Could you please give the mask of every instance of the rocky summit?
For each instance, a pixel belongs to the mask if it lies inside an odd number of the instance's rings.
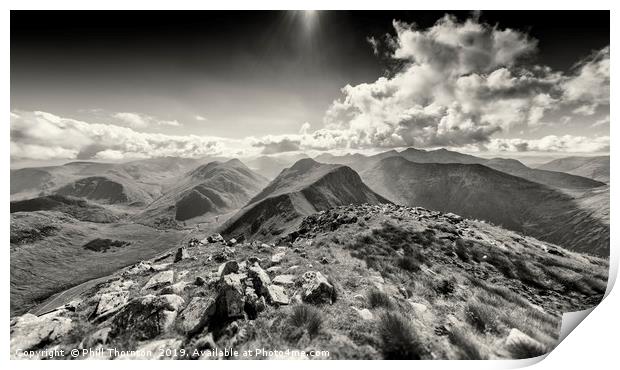
[[[77,359],[100,358],[243,358],[244,350],[265,349],[257,358],[273,358],[269,351],[329,351],[329,359],[484,359],[533,357],[550,351],[558,341],[562,313],[592,307],[601,300],[606,289],[608,262],[603,259],[571,251],[479,221],[466,219],[455,214],[390,204],[339,206],[305,217],[296,230],[269,244],[256,240],[226,240],[218,234],[196,235],[157,258],[124,268],[101,282],[71,297],[71,301],[43,315],[24,314],[11,319],[11,356],[18,359],[23,351],[34,349],[63,349],[84,348],[92,349]],[[128,354],[102,351],[108,348],[136,351]],[[166,356],[159,356],[158,348],[167,348]],[[218,351],[229,347],[236,351]]]

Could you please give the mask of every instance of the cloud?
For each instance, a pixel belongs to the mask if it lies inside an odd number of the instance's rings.
[[[207,121],[207,118],[204,117],[200,115],[195,115],[194,118],[195,120],[200,121]]]
[[[299,140],[292,138],[286,137],[282,137],[268,136],[255,141],[252,145],[256,147],[262,148],[261,154],[267,155],[285,152],[300,151],[300,144]]]
[[[599,119],[593,123],[590,127],[596,127],[604,125],[608,125],[610,122],[610,115],[606,115],[606,116]]]
[[[99,159],[118,160],[123,159],[169,156],[192,157],[202,157],[210,155],[239,155],[242,142],[239,140],[191,135],[180,136],[138,132],[131,128],[111,124],[91,123],[58,116],[50,113],[37,111],[33,112],[18,111],[11,114],[11,157],[15,159],[57,159],[61,158],[74,159]]]
[[[549,135],[538,139],[494,139],[488,144],[487,148],[493,151],[500,152],[523,152],[527,151],[548,152],[563,152],[578,153],[601,152],[609,152],[610,139],[609,136],[600,136],[592,138],[588,137],[567,135],[559,136],[553,135]]]
[[[119,112],[112,115],[115,118],[128,125],[133,128],[144,128],[153,125],[176,126],[180,126],[180,123],[176,120],[161,120],[151,116],[143,114],[128,112]]]
[[[371,36],[366,38],[366,41],[370,44],[374,55],[378,56],[379,54],[379,48],[378,50],[379,45],[379,41],[373,37]]]
[[[608,105],[610,97],[610,50],[608,46],[594,53],[589,57],[577,64],[577,72],[575,76],[566,80],[563,84],[564,98],[569,101],[583,104],[573,112],[585,115],[592,115],[597,107],[601,105]]]

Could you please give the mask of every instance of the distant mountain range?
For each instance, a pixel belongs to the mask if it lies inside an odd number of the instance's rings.
[[[602,182],[609,183],[610,169],[610,156],[598,156],[596,157],[568,157],[554,160],[540,166],[537,168],[544,170],[564,172],[597,180]]]
[[[609,242],[609,186],[593,177],[604,180],[609,171],[609,157],[581,158],[574,157],[553,161],[537,169],[531,168],[516,160],[500,158],[487,159],[443,149],[429,151],[410,148],[399,152],[394,150],[374,155],[350,154],[339,156],[323,154],[311,159],[303,155],[265,156],[246,161],[247,165],[236,159],[213,158],[193,159],[168,157],[148,159],[116,164],[108,163],[74,162],[61,166],[27,168],[11,171],[11,200],[39,199],[30,203],[77,214],[78,205],[46,198],[51,195],[88,200],[90,209],[98,204],[121,212],[112,212],[115,217],[122,214],[126,221],[163,228],[180,227],[186,222],[199,224],[205,222],[214,227],[226,221],[222,228],[225,234],[273,238],[295,226],[301,217],[339,205],[390,202],[456,213],[467,217],[481,219],[576,250],[605,255]]]

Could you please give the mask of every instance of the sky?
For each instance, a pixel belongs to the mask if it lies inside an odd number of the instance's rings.
[[[11,15],[11,164],[79,160],[117,161],[162,156],[201,157],[219,155],[240,157],[300,153],[374,152],[409,147],[428,149],[443,147],[467,152],[501,156],[595,154],[609,152],[609,11],[487,11],[477,12],[427,11],[363,11],[141,12],[53,12],[13,11]]]

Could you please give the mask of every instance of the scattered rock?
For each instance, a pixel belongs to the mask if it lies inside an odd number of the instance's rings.
[[[325,257],[322,257],[321,261],[319,262],[322,264],[329,264],[329,260]]]
[[[153,271],[157,272],[166,270],[167,269],[168,269],[171,264],[172,263],[161,263],[163,264],[159,264],[151,265],[150,270]]]
[[[247,269],[248,276],[252,279],[254,288],[258,295],[262,295],[266,294],[266,288],[271,284],[271,280],[266,272],[258,265],[255,265]]]
[[[178,322],[177,326],[182,332],[189,333],[197,332],[207,325],[208,315],[209,308],[213,305],[215,299],[203,297],[193,297],[186,307],[179,315],[177,321]]]
[[[232,318],[243,317],[245,301],[244,291],[240,274],[229,274],[221,277],[218,295],[216,303],[218,317]]]
[[[110,333],[112,337],[123,335],[135,340],[145,340],[153,338],[166,332],[173,324],[179,310],[184,303],[183,299],[176,295],[162,295],[160,296],[148,295],[141,297],[135,298],[122,308],[112,321],[112,329]]]
[[[279,266],[272,266],[268,268],[265,270],[269,273],[277,273],[283,269]]]
[[[163,271],[158,273],[152,277],[146,284],[143,288],[143,290],[156,289],[166,285],[172,284],[174,280],[174,274],[173,270]]]
[[[95,313],[95,316],[105,315],[113,311],[126,304],[130,292],[124,291],[118,291],[116,292],[105,293],[101,294]]]
[[[357,308],[352,306],[352,309],[356,311],[363,320],[372,320],[374,317],[371,311],[367,309],[357,309]]]
[[[188,252],[185,247],[182,247],[177,250],[174,261],[175,263],[178,262],[182,261],[182,260],[190,258],[190,256]]]
[[[20,351],[40,348],[43,346],[51,344],[58,340],[71,331],[73,324],[71,319],[59,316],[56,312],[38,317],[32,314],[26,314],[13,319],[10,326],[10,353],[11,358],[20,358]]]
[[[214,234],[213,234],[207,237],[207,242],[210,243],[220,243],[224,242],[224,238],[218,233]]]
[[[291,302],[284,288],[280,286],[276,285],[269,285],[267,288],[267,294],[268,300],[271,304],[276,305],[287,305]]]
[[[286,253],[284,252],[280,252],[275,254],[271,257],[271,263],[276,264],[282,263],[281,262],[284,257]]]
[[[277,275],[273,280],[273,284],[284,286],[291,286],[295,284],[294,280],[295,276],[296,275]]]
[[[239,271],[239,265],[235,260],[231,260],[224,263],[219,266],[218,271],[218,276],[222,277],[231,273],[238,273]]]
[[[321,273],[316,271],[309,271],[303,274],[302,297],[304,301],[310,303],[333,303],[333,299],[335,296],[335,289]]]
[[[124,274],[127,275],[134,275],[141,274],[147,271],[151,270],[151,264],[147,262],[143,261],[140,262],[130,267]]]
[[[236,245],[237,243],[237,239],[233,238],[232,238],[228,241],[227,245],[232,246]]]
[[[195,280],[195,285],[200,286],[204,286],[206,284],[206,280],[202,277],[201,276],[197,276]]]
[[[164,287],[161,291],[160,294],[173,294],[180,295],[182,294],[184,290],[188,288],[188,283],[183,281]]]

